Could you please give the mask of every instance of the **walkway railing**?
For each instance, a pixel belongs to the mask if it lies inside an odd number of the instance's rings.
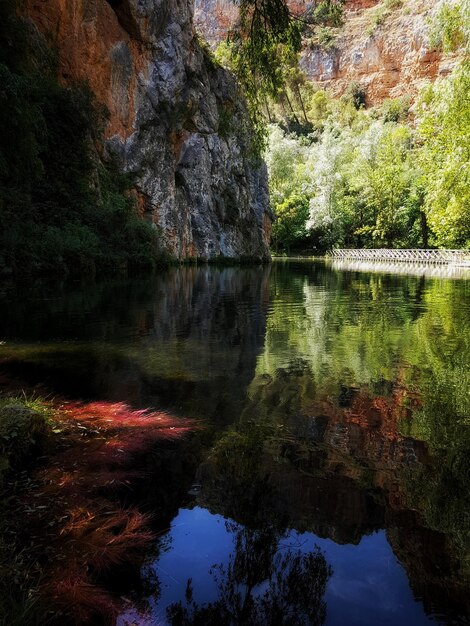
[[[329,255],[334,259],[349,259],[369,261],[404,262],[419,263],[448,264],[465,264],[470,263],[470,250],[461,249],[459,250],[437,249],[339,249],[330,251]]]

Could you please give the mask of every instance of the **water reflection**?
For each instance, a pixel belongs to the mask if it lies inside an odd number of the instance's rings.
[[[470,576],[470,283],[464,280],[340,270],[318,263],[276,263],[270,268],[233,269],[179,268],[151,282],[105,285],[62,294],[39,291],[28,298],[5,294],[1,334],[1,375],[44,383],[49,390],[76,398],[105,399],[158,408],[177,409],[178,414],[198,418],[207,426],[192,442],[192,462],[165,459],[189,493],[171,499],[173,520],[143,575],[161,581],[147,597],[149,623],[264,623],[291,623],[274,617],[280,609],[296,623],[357,624],[426,624],[430,620],[453,624],[468,623]],[[154,501],[157,526],[160,512]]]
[[[232,521],[225,521],[226,533],[232,535],[233,547],[226,561],[212,566],[210,571],[217,586],[217,596],[212,602],[198,603],[194,597],[192,578],[188,579],[184,600],[170,605],[166,610],[167,619],[172,624],[242,624],[257,626],[268,624],[304,625],[319,626],[325,621],[326,605],[323,599],[327,580],[331,572],[322,553],[316,546],[308,552],[296,551],[286,542],[280,543],[286,536],[280,534],[269,524],[254,529],[241,526]]]
[[[339,544],[329,539],[322,539],[309,532],[289,531],[281,538],[279,554],[302,555],[312,555],[320,569],[324,558],[332,572],[323,591],[323,601],[327,606],[327,615],[324,623],[330,626],[367,626],[407,624],[422,626],[435,623],[423,613],[421,606],[415,601],[403,569],[397,561],[383,531],[364,536],[357,545]],[[214,573],[220,571],[213,565],[230,563],[235,551],[235,537],[232,529],[234,522],[200,507],[181,509],[175,518],[166,539],[166,548],[159,558],[146,569],[146,574],[150,580],[153,573],[160,581],[159,595],[155,594],[146,621],[134,611],[130,610],[120,618],[118,625],[138,623],[162,624],[168,622],[166,607],[174,606],[175,601],[186,605],[186,592],[188,576],[193,580],[193,596],[198,607],[206,607],[210,604],[219,605],[221,596]],[[310,584],[311,588],[301,587],[305,602],[318,599],[315,578],[309,577],[300,582]],[[322,601],[316,609],[313,619],[318,620],[322,617]],[[282,624],[286,622],[266,621],[261,624]],[[231,623],[220,620],[218,624]]]
[[[400,262],[372,261],[348,260],[331,260],[331,266],[334,270],[345,271],[356,271],[380,273],[389,273],[414,276],[419,275],[429,277],[457,279],[470,279],[470,266],[461,264],[439,264]]]
[[[155,406],[173,409],[179,414],[229,423],[239,415],[245,389],[253,377],[257,356],[263,344],[268,296],[269,267],[253,270],[228,268],[218,269],[188,267],[173,270],[152,281],[101,284],[57,294],[39,289],[37,294],[11,294],[4,299],[1,333],[6,344],[0,349],[8,363],[9,371],[29,381],[43,380],[53,391],[85,398],[132,402],[136,406]]]

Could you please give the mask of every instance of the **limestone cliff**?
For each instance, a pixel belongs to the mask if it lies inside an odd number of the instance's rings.
[[[346,0],[343,27],[329,31],[327,40],[322,42],[306,35],[301,56],[301,66],[308,78],[323,88],[329,88],[337,95],[341,95],[352,81],[359,82],[365,90],[368,104],[377,104],[385,99],[406,95],[413,97],[423,82],[448,73],[453,66],[453,59],[442,55],[438,50],[432,48],[429,38],[429,18],[438,1],[419,0]],[[232,0],[196,0],[196,27],[212,46],[225,37],[227,30],[236,19]],[[306,11],[313,3],[309,0],[290,0],[292,12],[300,14]]]
[[[338,31],[329,48],[325,49],[306,43],[302,55],[301,66],[310,79],[332,89],[335,94],[342,94],[353,80],[359,82],[365,90],[368,104],[377,104],[385,99],[407,95],[413,98],[423,83],[448,73],[452,69],[453,59],[443,56],[441,52],[432,47],[429,36],[429,23],[432,11],[437,3],[426,0],[400,0],[390,3],[373,1],[375,2],[348,2],[344,26]]]
[[[133,174],[138,207],[142,217],[152,222],[161,231],[164,248],[176,258],[267,257],[271,217],[268,204],[266,167],[252,158],[250,128],[245,106],[232,76],[213,63],[200,44],[193,28],[193,0],[26,0],[25,12],[58,53],[59,78],[65,85],[87,82],[99,102],[109,111],[102,154],[104,158],[115,157],[124,171]]]

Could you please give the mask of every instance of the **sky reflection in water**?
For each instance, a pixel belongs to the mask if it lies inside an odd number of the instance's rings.
[[[292,530],[281,542],[281,550],[293,549],[308,553],[316,545],[320,547],[333,569],[333,574],[327,585],[326,598],[328,608],[326,626],[342,626],[346,623],[351,626],[396,626],[404,624],[421,625],[435,623],[425,615],[420,604],[416,602],[410,589],[406,575],[395,557],[383,530],[362,538],[358,545],[340,545],[328,539],[322,539],[311,533],[299,533]],[[192,509],[181,509],[173,521],[167,540],[168,548],[150,567],[157,575],[161,583],[161,595],[152,608],[152,614],[158,624],[163,624],[166,620],[165,608],[174,602],[184,600],[187,578],[195,580],[195,598],[198,603],[212,602],[218,598],[217,586],[209,571],[214,564],[227,561],[230,554],[234,549],[233,534],[227,530],[224,518],[199,507]]]

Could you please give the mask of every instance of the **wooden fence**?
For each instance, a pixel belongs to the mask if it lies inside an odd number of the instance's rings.
[[[443,264],[461,264],[465,266],[470,264],[470,250],[461,249],[459,250],[437,249],[338,249],[330,251],[329,256],[334,259],[350,259],[368,261],[403,262],[420,263]]]

